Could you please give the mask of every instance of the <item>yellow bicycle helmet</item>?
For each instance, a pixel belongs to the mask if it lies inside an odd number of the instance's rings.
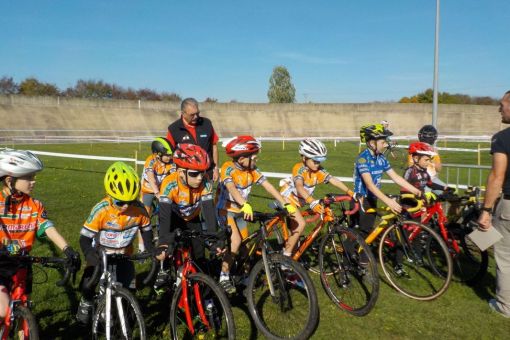
[[[384,139],[394,134],[390,131],[384,128],[385,127],[381,124],[366,124],[368,125],[363,125],[360,129],[360,138],[362,143],[366,143],[370,140],[377,139]]]
[[[133,168],[122,162],[114,162],[108,169],[104,178],[104,184],[106,192],[108,195],[117,200],[127,202],[137,199],[140,191],[140,182],[139,177]]]

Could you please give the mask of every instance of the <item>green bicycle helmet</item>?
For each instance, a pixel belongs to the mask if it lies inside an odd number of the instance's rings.
[[[380,139],[385,139],[393,134],[392,132],[384,128],[385,127],[381,124],[365,124],[367,125],[363,125],[360,129],[360,136],[361,142],[365,143],[371,140]]]
[[[107,169],[104,179],[104,186],[107,194],[117,200],[127,202],[132,201],[137,199],[140,191],[140,182],[139,177],[133,168],[122,162],[115,162]]]

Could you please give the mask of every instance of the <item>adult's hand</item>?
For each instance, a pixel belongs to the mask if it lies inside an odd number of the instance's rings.
[[[487,231],[491,226],[491,219],[492,215],[488,212],[486,211],[482,211],[478,220],[479,229],[482,231]]]

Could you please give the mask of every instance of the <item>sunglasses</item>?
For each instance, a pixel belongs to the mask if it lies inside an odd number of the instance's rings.
[[[117,206],[119,207],[123,207],[125,205],[131,205],[136,202],[136,200],[130,201],[124,201],[113,199],[113,203]]]
[[[197,171],[192,171],[188,170],[187,173],[188,176],[194,178],[196,178],[200,176],[204,177],[205,176],[205,172]]]

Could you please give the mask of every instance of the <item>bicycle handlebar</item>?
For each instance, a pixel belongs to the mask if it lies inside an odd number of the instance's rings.
[[[107,258],[118,260],[127,260],[134,261],[143,260],[148,258],[152,258],[152,253],[145,252],[138,254],[131,255],[119,254],[106,254]],[[102,267],[102,264],[97,264],[94,268],[92,275],[89,279],[84,279],[83,283],[84,289],[91,289],[95,284],[98,281]],[[153,259],[152,259],[151,268],[148,275],[146,277],[142,282],[143,285],[147,285],[152,279],[157,269],[157,262]],[[102,249],[101,253],[105,251]]]
[[[255,211],[253,213],[253,222],[259,221],[260,222],[264,222],[272,219],[276,217],[284,217],[288,216],[288,215],[287,211],[282,209],[283,210],[278,210],[275,212],[270,213],[266,213]]]
[[[352,215],[356,213],[359,210],[360,206],[358,201],[354,200],[351,196],[344,194],[334,194],[330,193],[325,196],[322,200],[322,202],[326,205],[330,205],[334,203],[338,203],[346,201],[354,201],[354,205],[353,209],[349,210],[343,210],[343,214],[346,215]]]
[[[45,267],[52,268],[65,268],[65,272],[63,278],[57,281],[55,284],[60,287],[65,285],[69,280],[72,274],[70,260],[66,258],[54,257],[41,257],[25,255],[6,255],[2,254],[0,257],[5,257],[10,259],[15,262],[32,263],[40,264]]]

